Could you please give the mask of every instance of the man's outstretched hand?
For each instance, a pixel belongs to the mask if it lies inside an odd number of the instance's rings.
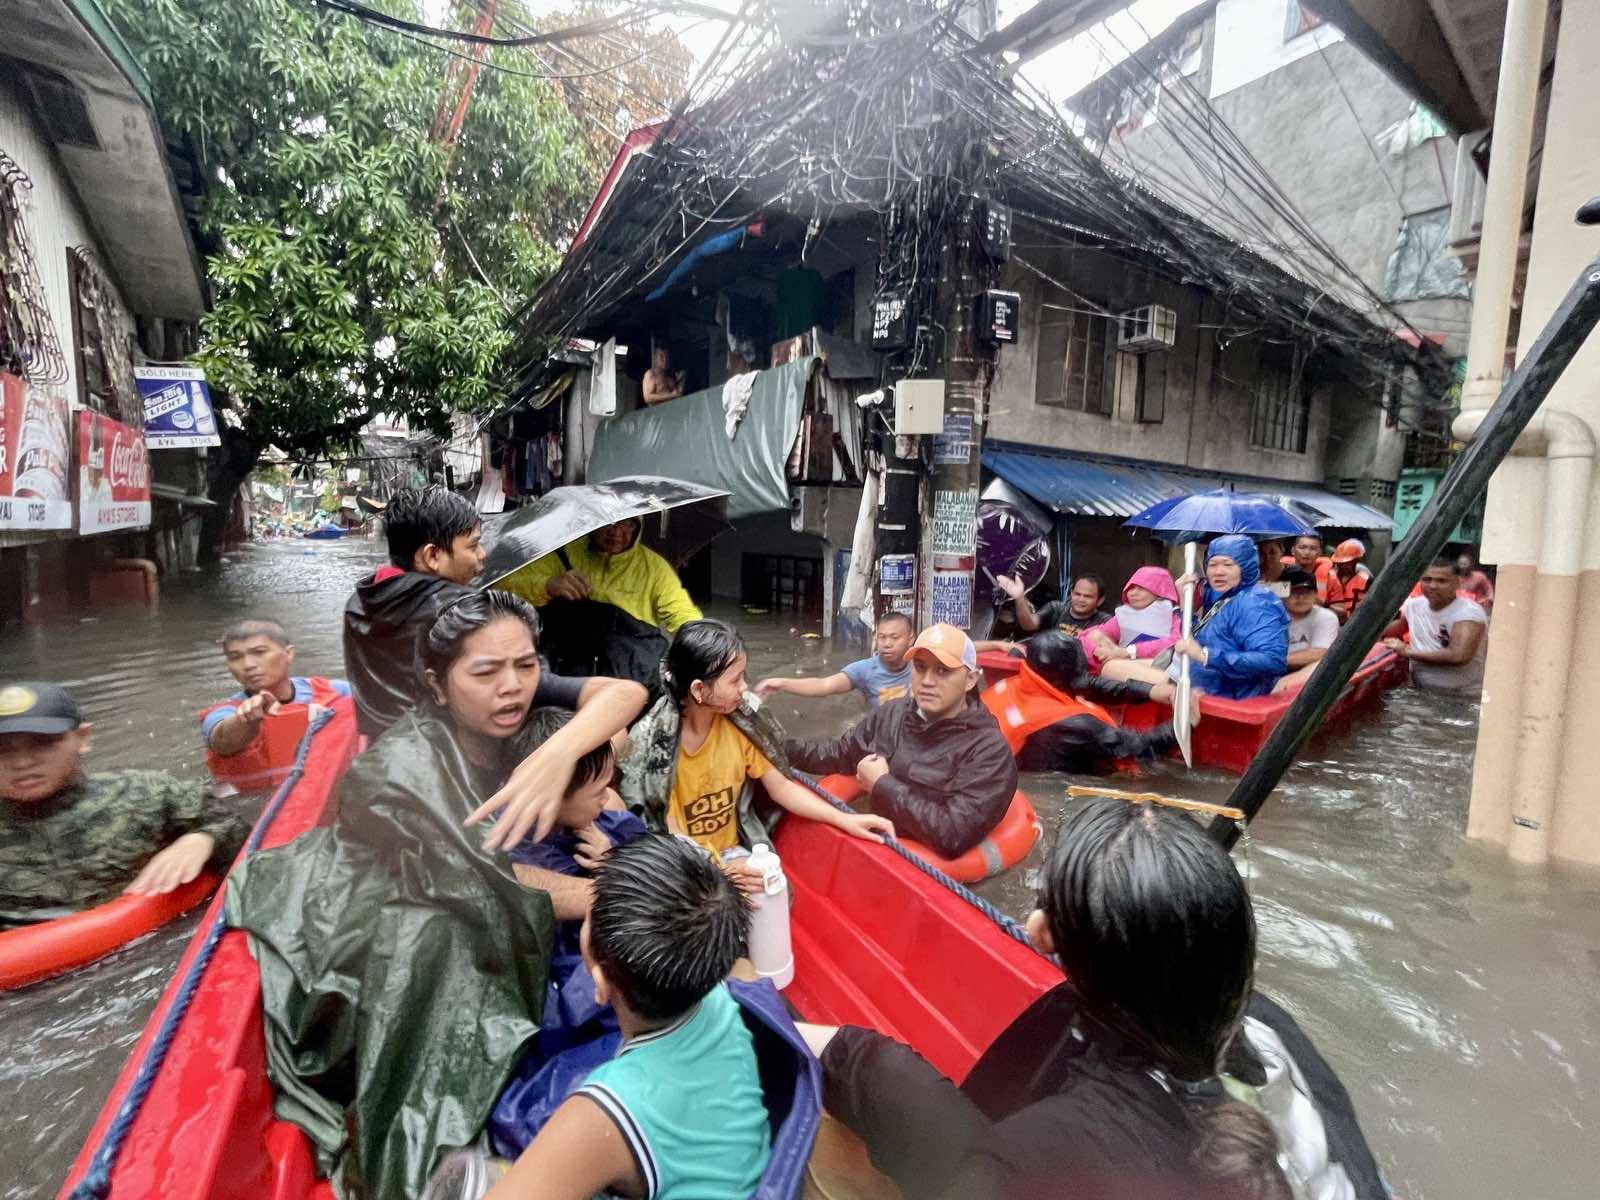
[[[146,895],[165,894],[195,879],[205,867],[215,849],[215,841],[211,835],[197,832],[183,835],[154,856],[124,890],[125,894]]]

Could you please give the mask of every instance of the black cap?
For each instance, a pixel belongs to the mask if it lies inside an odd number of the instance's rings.
[[[1317,585],[1315,577],[1301,567],[1288,567],[1281,573],[1280,580],[1288,584],[1291,590],[1302,588],[1316,589]]]
[[[45,682],[27,682],[0,687],[0,734],[16,733],[61,734],[78,728],[83,722],[81,709],[70,693],[58,685]]]

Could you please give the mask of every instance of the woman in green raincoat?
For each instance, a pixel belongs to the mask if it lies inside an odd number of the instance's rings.
[[[345,1197],[419,1196],[438,1152],[472,1142],[542,1018],[554,925],[549,896],[518,884],[505,857],[488,853],[462,822],[506,778],[508,742],[524,723],[538,682],[537,617],[522,599],[493,591],[469,595],[443,611],[424,640],[422,657],[432,706],[407,715],[351,767],[340,786],[336,822],[241,863],[230,880],[226,910],[230,923],[247,931],[260,968],[269,1065],[280,1115],[303,1128],[318,1149],[320,1164]]]

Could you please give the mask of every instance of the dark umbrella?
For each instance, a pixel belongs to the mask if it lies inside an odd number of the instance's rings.
[[[632,518],[643,518],[645,544],[663,555],[676,569],[703,546],[732,528],[724,513],[729,492],[685,481],[658,476],[626,476],[600,483],[558,487],[517,511],[484,521],[484,536],[489,548],[483,577],[490,585],[533,561],[608,525]]]
[[[1316,529],[1270,496],[1219,489],[1160,501],[1125,521],[1124,526],[1171,534],[1243,534],[1259,538],[1282,538],[1316,534]]]

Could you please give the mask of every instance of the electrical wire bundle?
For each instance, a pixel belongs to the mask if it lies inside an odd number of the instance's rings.
[[[518,377],[536,371],[550,347],[601,324],[607,314],[665,276],[679,256],[706,235],[748,223],[766,213],[787,213],[816,230],[833,221],[872,214],[880,227],[877,294],[926,294],[938,276],[943,234],[955,198],[975,192],[1000,199],[1064,244],[1098,248],[1219,298],[1225,311],[1220,337],[1259,333],[1308,344],[1341,358],[1353,372],[1384,375],[1404,350],[1349,286],[1353,275],[1326,246],[1305,254],[1273,224],[1245,245],[1111,165],[1074,133],[1050,101],[977,50],[977,40],[960,21],[969,0],[844,0],[798,25],[796,15],[762,0],[748,0],[708,62],[660,128],[653,147],[625,174],[588,237],[522,314],[526,334],[515,359]],[[1288,218],[1268,179],[1256,178],[1236,207],[1271,203],[1274,223]],[[1238,159],[1237,141],[1217,127],[1211,144]]]

